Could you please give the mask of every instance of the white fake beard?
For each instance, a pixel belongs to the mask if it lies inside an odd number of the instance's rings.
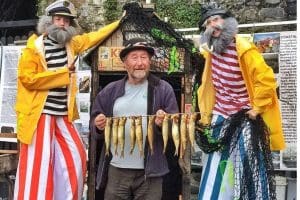
[[[213,47],[213,51],[219,54],[220,54],[225,51],[225,50],[229,44],[233,41],[234,36],[237,34],[238,30],[238,23],[235,18],[231,17],[229,17],[224,19],[224,24],[219,28],[223,30],[222,31],[219,37],[213,37],[212,34],[214,30],[215,29],[211,28],[205,31],[205,33],[201,39],[200,42],[202,44],[207,43],[211,49],[211,45]]]
[[[56,25],[53,24],[46,28],[48,29],[46,30],[49,36],[60,44],[64,45],[71,40],[73,36],[77,35],[77,32],[75,28],[71,26],[64,28],[59,27]]]

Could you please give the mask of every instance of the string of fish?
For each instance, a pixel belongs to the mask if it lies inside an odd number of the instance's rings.
[[[154,144],[153,146],[154,136],[153,128],[155,117],[157,115],[142,115],[140,116],[131,116],[107,117],[105,127],[104,134],[106,149],[105,155],[109,155],[111,143],[111,138],[113,143],[114,149],[114,154],[118,156],[118,146],[120,146],[121,151],[119,156],[124,157],[125,135],[125,124],[127,119],[131,120],[130,121],[130,154],[132,154],[137,142],[137,144],[141,158],[143,155],[143,140],[142,117],[148,117],[147,136],[148,141],[151,155],[154,153]],[[193,153],[195,146],[195,132],[196,120],[199,112],[195,112],[193,113],[186,113],[164,114],[164,118],[162,124],[163,149],[163,153],[166,153],[167,144],[170,137],[172,138],[175,146],[174,156],[180,156],[182,159],[187,147],[187,143],[189,140]]]

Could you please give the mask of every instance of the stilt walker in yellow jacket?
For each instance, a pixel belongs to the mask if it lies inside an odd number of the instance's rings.
[[[84,147],[78,132],[71,122],[79,118],[75,98],[77,92],[76,75],[76,71],[74,65],[74,61],[77,55],[107,38],[118,26],[120,22],[115,22],[102,28],[97,31],[79,35],[77,29],[78,24],[75,19],[77,14],[74,6],[71,2],[64,0],[58,0],[51,4],[46,9],[46,15],[41,17],[39,21],[38,28],[39,36],[34,34],[28,39],[27,46],[22,52],[18,68],[18,85],[16,105],[17,119],[17,134],[18,138],[21,143],[18,170],[17,171],[14,193],[14,199],[59,199],[63,200],[70,199],[81,199],[86,172],[86,155]]]
[[[272,68],[267,65],[255,45],[238,36],[238,23],[231,13],[215,5],[211,4],[203,8],[199,24],[200,28],[203,32],[200,41],[201,49],[206,60],[204,71],[202,75],[202,83],[198,91],[198,100],[201,117],[200,121],[204,130],[200,137],[208,140],[199,140],[198,143],[203,146],[207,156],[204,160],[203,169],[199,191],[198,200],[205,200],[260,199],[267,200],[276,198],[273,180],[273,168],[270,150],[282,150],[285,146],[278,100],[276,92],[276,81]]]

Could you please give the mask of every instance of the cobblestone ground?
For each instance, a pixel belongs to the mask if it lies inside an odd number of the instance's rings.
[[[199,187],[200,177],[201,175],[199,171],[194,171],[194,172],[192,171],[191,189],[191,193],[190,200],[197,200],[197,198]]]

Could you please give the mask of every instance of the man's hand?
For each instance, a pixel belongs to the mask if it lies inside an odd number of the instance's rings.
[[[72,65],[68,65],[69,73],[74,73],[76,68],[75,67],[75,63],[70,64]]]
[[[256,120],[256,118],[259,113],[256,111],[252,109],[246,112],[246,113],[250,119],[255,120]]]
[[[68,66],[69,71],[70,73],[74,73],[76,68],[75,69],[75,64],[79,57],[80,56],[76,56],[76,57],[73,62],[69,65]]]
[[[72,65],[68,66],[68,68],[70,73],[74,73],[75,71],[75,66],[73,65]]]
[[[99,114],[99,116],[98,114],[94,120],[94,123],[96,127],[100,130],[104,130],[106,123],[106,116],[103,114]]]
[[[155,122],[156,125],[160,127],[162,126],[163,120],[166,113],[167,112],[162,111],[164,110],[159,109],[156,113]]]
[[[121,18],[125,17],[126,13],[126,10],[124,10],[122,14]]]

